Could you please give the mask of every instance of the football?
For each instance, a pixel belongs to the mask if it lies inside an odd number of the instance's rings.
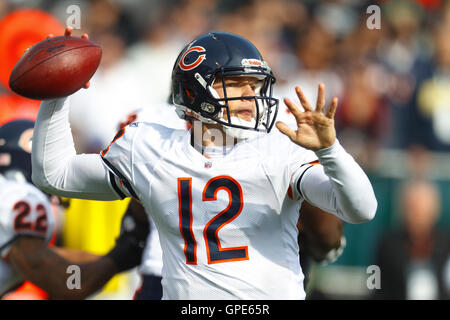
[[[91,41],[85,39],[74,37],[59,36],[47,39],[38,43],[25,51],[25,52],[15,65],[10,75],[9,82],[9,87],[16,93],[27,98],[41,100],[58,98],[70,95],[82,88],[94,74],[98,67],[101,59],[102,53],[101,47]]]

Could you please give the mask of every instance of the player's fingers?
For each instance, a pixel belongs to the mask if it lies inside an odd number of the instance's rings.
[[[276,123],[276,127],[277,127],[279,131],[287,136],[292,140],[295,140],[296,134],[296,132],[290,128],[284,123],[280,121],[277,121]]]
[[[335,96],[332,100],[331,104],[326,114],[326,117],[330,119],[333,119],[335,115],[338,104],[338,98],[336,97]]]
[[[299,86],[298,85],[295,89],[298,97],[300,101],[301,104],[305,110],[306,111],[312,111],[312,109],[310,105],[303,92]]]
[[[52,34],[48,34],[46,39],[49,39],[54,37],[54,35]]]
[[[89,38],[88,34],[84,33],[81,37],[83,39],[88,40]]]
[[[316,111],[320,112],[324,112],[323,111],[325,104],[325,87],[323,83],[320,83],[318,87],[318,95],[316,105]]]
[[[73,28],[68,26],[68,27],[65,28],[65,32],[64,35],[68,37],[72,36],[72,34]]]
[[[302,112],[297,105],[290,100],[291,99],[285,98],[284,101],[285,104],[291,113],[293,114],[297,121],[300,121],[302,114]]]

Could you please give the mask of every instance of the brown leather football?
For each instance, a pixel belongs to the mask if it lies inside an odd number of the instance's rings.
[[[75,37],[58,36],[42,41],[27,50],[18,61],[11,72],[9,80],[9,87],[18,94],[27,98],[41,100],[58,98],[70,95],[77,91],[84,86],[94,74],[98,67],[102,56],[102,52],[101,47],[91,41]]]

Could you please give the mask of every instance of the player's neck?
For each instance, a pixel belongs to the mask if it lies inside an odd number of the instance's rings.
[[[237,143],[237,139],[226,134],[223,129],[222,125],[218,124],[205,124],[198,121],[195,121],[192,127],[192,142],[198,145],[205,147],[211,147],[228,146],[233,145]]]

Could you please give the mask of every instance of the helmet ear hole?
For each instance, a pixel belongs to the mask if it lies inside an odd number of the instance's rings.
[[[184,90],[188,99],[191,101],[189,102],[193,102],[195,98],[195,95],[193,91],[189,89],[185,88]]]
[[[210,94],[211,94],[213,98],[218,99],[220,99],[220,97],[218,93],[212,86],[208,86],[208,90]],[[221,101],[222,103],[224,102],[222,101]]]

